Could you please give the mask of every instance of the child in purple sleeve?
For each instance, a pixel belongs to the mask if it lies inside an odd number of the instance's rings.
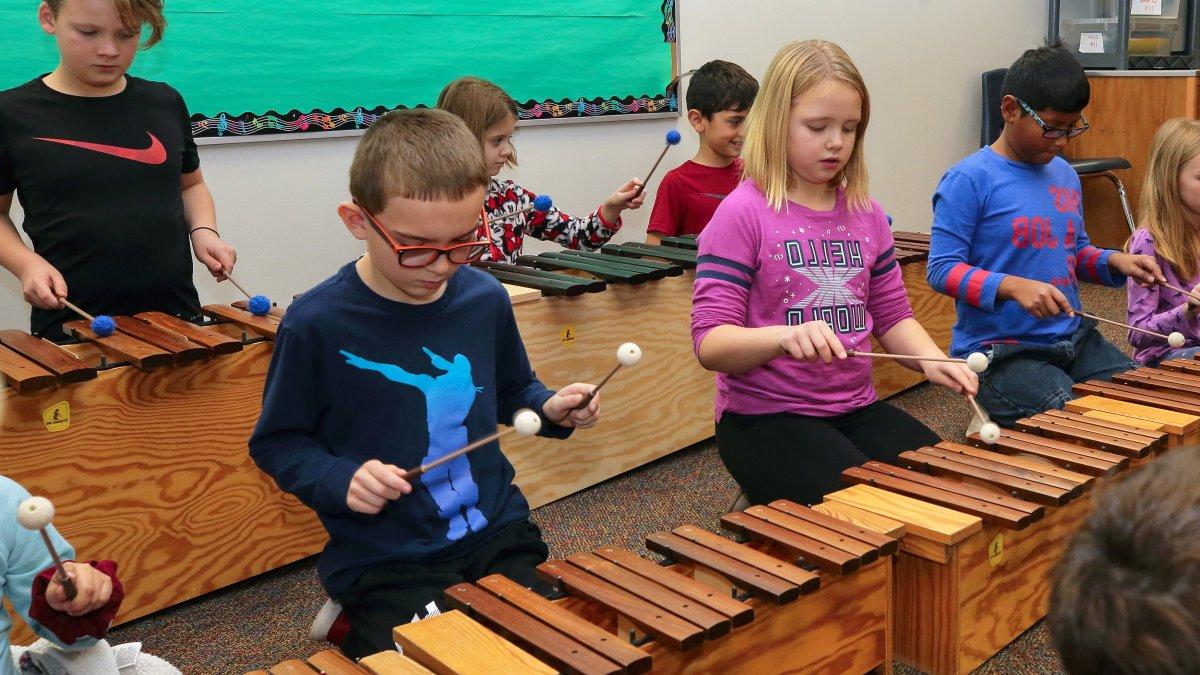
[[[1161,361],[1176,358],[1191,358],[1200,351],[1200,302],[1195,297],[1200,294],[1200,122],[1180,118],[1167,121],[1158,131],[1152,143],[1149,166],[1140,204],[1141,224],[1129,241],[1129,253],[1153,256],[1160,267],[1168,285],[1193,293],[1189,295],[1157,285],[1146,288],[1131,282],[1128,287],[1128,324],[1161,333],[1181,332],[1187,340],[1182,348],[1173,349],[1160,339],[1131,330],[1128,337],[1135,350],[1135,360],[1144,365],[1155,365]]]
[[[1079,63],[1061,44],[1027,51],[1008,69],[1002,88],[1001,112],[1006,126],[997,140],[956,164],[944,175],[933,198],[934,217],[927,275],[931,287],[956,299],[957,321],[952,333],[951,353],[957,356],[983,350],[990,364],[980,378],[979,402],[998,424],[1009,426],[1018,419],[1050,409],[1061,409],[1072,396],[1072,384],[1092,379],[1105,379],[1134,365],[1095,329],[1095,323],[1075,316],[1080,307],[1078,279],[1118,287],[1131,275],[1141,284],[1151,284],[1162,276],[1153,258],[1100,249],[1090,244],[1083,222],[1080,184],[1077,173],[1059,155],[1070,139],[1088,130],[1082,111],[1090,99],[1090,85]]]
[[[945,356],[911,315],[888,224],[881,207],[869,198],[861,143],[869,115],[868,95],[860,74],[843,50],[831,43],[815,40],[785,45],[769,66],[745,139],[745,181],[724,200],[701,235],[691,321],[695,350],[703,366],[717,372],[716,439],[722,460],[754,504],[784,498],[804,503],[819,502],[824,495],[841,487],[841,470],[871,460],[893,461],[900,452],[939,441],[937,436],[914,418],[876,398],[871,379],[871,359],[848,357],[847,350],[871,351],[869,337],[874,336],[886,351],[928,357]],[[904,365],[955,391],[973,394],[978,380],[963,364],[905,360]]]

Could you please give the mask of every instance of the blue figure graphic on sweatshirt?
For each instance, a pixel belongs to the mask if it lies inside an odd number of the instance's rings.
[[[369,361],[343,350],[339,350],[349,365],[365,370],[375,371],[392,381],[411,386],[419,390],[425,396],[429,446],[422,465],[452,452],[468,443],[468,432],[464,422],[480,389],[473,384],[470,361],[462,354],[456,354],[450,362],[426,348],[422,348],[432,365],[446,374],[435,376],[411,373],[396,365]],[[447,540],[458,541],[470,531],[479,532],[489,523],[477,506],[479,495],[477,486],[472,477],[468,457],[464,455],[441,465],[420,476],[420,480],[437,503],[439,516],[448,522]]]

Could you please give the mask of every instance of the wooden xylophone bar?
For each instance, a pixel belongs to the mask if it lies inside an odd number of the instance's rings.
[[[905,528],[895,566],[896,602],[895,657],[924,671],[935,673],[967,673],[997,652],[1045,614],[1049,595],[1049,571],[1090,508],[1092,487],[1162,449],[1166,435],[1111,422],[1089,425],[1089,418],[1077,413],[1053,411],[1019,421],[1017,426],[1028,431],[1005,431],[996,446],[986,446],[974,435],[968,445],[946,442],[901,453],[895,466],[876,461],[845,470],[842,478],[852,486],[826,496],[826,506],[838,517],[881,530],[861,513],[902,522]]]
[[[1090,419],[1118,422],[1147,431],[1166,433],[1168,447],[1200,441],[1200,378],[1195,361],[1176,359],[1162,362],[1158,368],[1139,368],[1117,374],[1108,382],[1096,380],[1076,384],[1073,389],[1078,398],[1068,402],[1065,409]]]
[[[667,567],[609,545],[542,564],[538,572],[569,595],[553,602],[497,574],[472,584],[458,584],[445,591],[451,612],[395,628],[394,637],[404,650],[405,668],[422,667],[438,673],[547,672],[592,673],[767,672],[782,670],[835,673],[890,669],[891,653],[888,637],[891,560],[899,548],[896,539],[790,502],[780,501],[742,513],[727,514],[723,526],[750,535],[753,543],[740,543],[691,525],[649,535],[646,545],[668,557]],[[337,673],[423,672],[388,669],[400,655],[391,652],[364,658],[357,665],[339,661]],[[331,654],[322,652],[305,662],[292,660],[255,674],[305,673],[324,668]],[[852,559],[859,564],[853,572],[843,562]],[[797,563],[815,564],[816,572],[801,568]]]
[[[503,283],[511,283],[535,289],[547,295],[576,296],[585,293],[602,292],[607,284],[602,280],[588,280],[538,269],[526,266],[486,261],[476,261],[472,265],[486,270]]]

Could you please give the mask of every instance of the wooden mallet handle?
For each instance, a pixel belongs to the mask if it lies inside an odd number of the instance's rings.
[[[870,352],[854,350],[847,350],[848,356],[879,358],[902,360],[930,361],[967,364],[967,360],[963,359],[947,357],[927,357],[912,355],[904,355]]]
[[[1169,340],[1170,336],[1164,334],[1133,326],[1117,321],[1109,319],[1079,310],[1074,310],[1074,314],[1097,321],[1123,327],[1130,330],[1144,333],[1153,336],[1159,337],[1165,340]]]
[[[1174,286],[1165,282],[1159,282],[1160,285],[1189,297],[1198,302],[1200,302],[1200,298],[1197,294],[1179,287]]]
[[[252,298],[252,295],[245,290],[230,274],[224,273],[223,275],[224,279],[230,281],[248,300]]]
[[[573,410],[581,410],[587,407],[594,399],[601,389],[616,373],[622,366],[619,362],[594,388],[585,395],[580,404],[578,404]]]
[[[67,575],[61,559],[54,547],[52,542],[45,528],[38,528],[41,536],[55,564],[59,580],[63,587],[65,595],[68,600],[74,600],[77,595],[77,589],[72,579]]]
[[[542,424],[541,417],[535,412],[529,409],[521,409],[515,414],[511,426],[471,442],[461,448],[420,466],[405,471],[403,478],[409,481],[435,468],[505,436],[515,431],[528,436],[533,435],[539,432]]]
[[[966,395],[965,397],[982,423],[987,423],[991,421],[990,418],[977,402],[974,396],[970,395]]]
[[[405,471],[404,479],[409,482],[427,472],[443,464],[501,438],[515,431],[514,427],[510,427],[473,441],[459,449],[425,464]]]
[[[90,322],[94,322],[96,317],[86,312],[65,298],[60,298],[64,305]]]
[[[670,148],[671,144],[666,144],[657,159],[652,166],[650,170],[635,191],[633,197],[635,198],[642,194],[648,184],[650,179]]]

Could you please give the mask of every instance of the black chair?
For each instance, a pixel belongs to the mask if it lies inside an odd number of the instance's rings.
[[[983,101],[981,132],[981,147],[992,144],[999,137],[1004,125],[1000,110],[1002,83],[1007,69],[995,69],[984,73],[982,77]],[[1109,179],[1115,186],[1130,232],[1134,232],[1135,226],[1134,221],[1128,202],[1126,190],[1114,171],[1131,168],[1131,164],[1125,159],[1120,157],[1106,158],[1065,158],[1081,178],[1094,177],[1104,177]]]

